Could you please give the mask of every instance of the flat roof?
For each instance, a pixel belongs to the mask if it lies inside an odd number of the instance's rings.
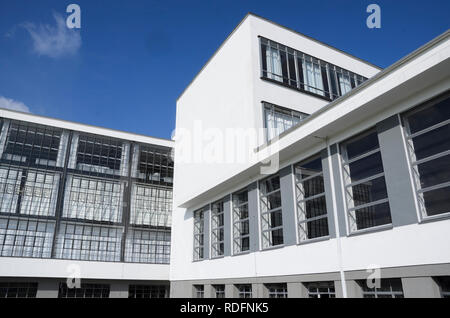
[[[45,125],[52,126],[60,128],[67,129],[101,135],[109,136],[121,139],[134,141],[168,147],[174,147],[174,141],[167,139],[155,137],[107,128],[60,119],[13,110],[2,108],[0,108],[0,117],[17,120],[20,120]]]
[[[215,51],[213,54],[201,68],[199,71],[190,82],[184,89],[178,97],[177,102],[192,84],[201,73],[203,70],[210,62],[234,33],[249,16],[252,16],[260,19],[291,32],[304,37],[317,43],[337,51],[350,57],[360,61],[371,66],[380,70],[384,69],[372,63],[341,50],[333,46],[321,41],[306,35],[293,29],[277,23],[268,19],[258,15],[251,12],[248,12],[245,16],[231,32]]]

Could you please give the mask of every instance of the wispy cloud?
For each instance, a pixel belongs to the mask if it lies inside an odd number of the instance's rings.
[[[35,53],[53,58],[57,58],[69,55],[73,55],[76,54],[81,46],[81,36],[78,30],[67,28],[64,18],[59,13],[53,13],[56,25],[41,24],[37,25],[33,23],[25,23],[22,25],[29,33],[33,42],[33,49]]]
[[[28,106],[27,106],[23,103],[19,101],[14,100],[9,98],[3,97],[5,96],[0,96],[0,108],[4,108],[18,111],[30,113],[30,110]]]

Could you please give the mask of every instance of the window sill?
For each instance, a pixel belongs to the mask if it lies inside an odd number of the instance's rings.
[[[296,244],[299,246],[314,243],[324,241],[330,240],[332,236],[328,235],[327,236],[319,237],[302,241]]]
[[[448,213],[443,213],[438,215],[422,217],[422,218],[419,222],[419,224],[429,223],[432,222],[440,221],[450,219],[450,212],[446,212]]]
[[[279,249],[285,247],[285,244],[280,244],[278,245],[272,246],[264,248],[263,247],[260,251],[259,249],[259,252],[271,251],[272,250]]]
[[[236,253],[234,253],[231,255],[232,257],[237,256],[247,255],[251,253],[251,251],[249,250],[245,251]]]
[[[382,225],[364,229],[359,230],[352,232],[347,235],[348,237],[361,235],[365,234],[378,232],[388,230],[394,229],[392,224],[384,224],[386,225]]]
[[[307,91],[306,90],[291,86],[288,84],[272,79],[262,76],[259,78],[264,81],[270,82],[292,90],[306,94],[329,102],[333,101],[329,98],[328,97],[317,94]]]

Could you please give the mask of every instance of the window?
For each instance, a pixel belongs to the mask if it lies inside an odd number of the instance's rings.
[[[213,286],[215,293],[215,297],[218,298],[225,298],[225,285],[213,285]]]
[[[329,235],[325,191],[321,157],[318,155],[298,164],[294,166],[296,187],[298,224],[299,241],[304,241]]]
[[[38,283],[32,282],[24,282],[20,283],[16,282],[0,282],[0,298],[35,298],[37,293]]]
[[[47,258],[51,257],[51,252],[53,237],[55,229],[55,222],[35,219],[14,218],[0,218],[0,256],[19,257],[24,257]]]
[[[136,179],[140,183],[168,186],[172,186],[173,182],[173,166],[174,166],[172,150],[171,148],[151,146],[135,144],[133,150],[133,158],[132,177]]]
[[[168,298],[169,296],[169,290],[168,286],[162,285],[129,285],[129,293],[128,298]]]
[[[266,284],[266,287],[268,291],[268,294],[269,298],[288,298],[287,285],[286,283],[279,283],[277,284]]]
[[[261,69],[262,78],[278,82],[295,89],[322,97],[329,100],[333,100],[345,94],[355,87],[360,85],[367,79],[364,77],[338,67],[334,65],[270,40],[260,37],[261,55]]]
[[[439,286],[442,298],[450,298],[450,276],[443,276],[441,277],[436,277],[435,279]]]
[[[129,228],[126,239],[125,256],[125,262],[143,263],[164,264],[169,264],[170,260],[170,245],[171,235],[170,231],[156,230],[143,230],[133,229]]]
[[[260,181],[260,198],[261,220],[261,225],[262,247],[265,248],[278,245],[283,244],[283,235],[282,212],[281,200],[280,179],[278,175],[276,175]]]
[[[238,298],[252,298],[252,285],[250,284],[238,284],[240,285],[236,285],[236,287],[238,290]]]
[[[69,168],[88,173],[95,176],[108,175],[116,175],[127,176],[128,174],[129,156],[129,144],[117,139],[101,136],[82,134],[74,131],[72,139],[70,156],[69,161]]]
[[[110,285],[106,284],[101,284],[81,283],[80,288],[69,288],[66,283],[60,283],[58,295],[58,298],[109,298],[110,292]]]
[[[194,260],[200,260],[204,258],[204,210],[202,209],[194,212]]]
[[[402,286],[401,279],[381,279],[380,288],[368,288],[366,280],[358,281],[363,291],[363,298],[404,298]]]
[[[194,297],[197,298],[204,298],[204,285],[194,285]]]
[[[407,137],[407,144],[411,161],[420,210],[422,217],[426,217],[438,215],[446,213],[450,213],[450,183],[450,97],[447,95],[418,108],[414,109],[404,115]]]
[[[97,226],[75,223],[61,222],[59,232],[57,236],[55,251],[56,251],[56,258],[65,259],[85,260],[96,261],[120,261],[121,244],[123,229],[122,227],[102,226]]]
[[[155,187],[138,184],[133,184],[131,191],[131,210],[130,223],[134,225],[145,225],[152,226],[171,227],[172,200],[172,189],[170,188]]]
[[[344,143],[341,148],[343,157],[343,174],[344,178],[350,229],[351,232],[358,230],[364,229],[391,223],[391,216],[382,161],[379,145],[377,131],[369,131],[350,140]]]
[[[271,140],[290,128],[294,126],[309,116],[303,113],[279,107],[268,103],[264,103],[265,128],[267,129],[267,141]]]
[[[335,291],[334,282],[312,282],[310,283],[305,283],[305,287],[307,288],[308,292],[308,297],[311,298],[335,298],[336,296]]]
[[[233,213],[233,249],[235,255],[242,252],[248,251],[250,247],[249,218],[248,201],[248,190],[246,189],[232,195]]]
[[[224,204],[223,200],[220,201],[216,202],[211,205],[211,245],[212,257],[224,256]]]
[[[98,179],[68,175],[66,185],[63,215],[65,218],[102,221],[117,223],[122,223],[122,207],[123,209],[122,199],[124,184],[119,182],[102,179]]]

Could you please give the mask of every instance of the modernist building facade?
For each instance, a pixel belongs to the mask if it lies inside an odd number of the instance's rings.
[[[0,297],[168,297],[173,176],[173,154],[171,141],[68,122],[0,109],[1,132],[0,142]],[[76,278],[81,278],[81,284],[73,288]]]
[[[178,99],[176,124],[173,229],[170,274],[171,297],[448,297],[450,276],[450,33],[446,32],[385,70],[250,13],[230,35]],[[236,132],[234,143],[230,143],[230,132]],[[237,155],[244,153],[246,160],[238,160]],[[263,134],[251,133],[263,129]]]
[[[0,297],[241,297],[450,297],[450,33],[446,32],[384,70],[330,46],[249,13],[230,35],[177,100],[175,141],[160,139],[0,109]],[[81,277],[81,285],[71,289],[75,277]]]

